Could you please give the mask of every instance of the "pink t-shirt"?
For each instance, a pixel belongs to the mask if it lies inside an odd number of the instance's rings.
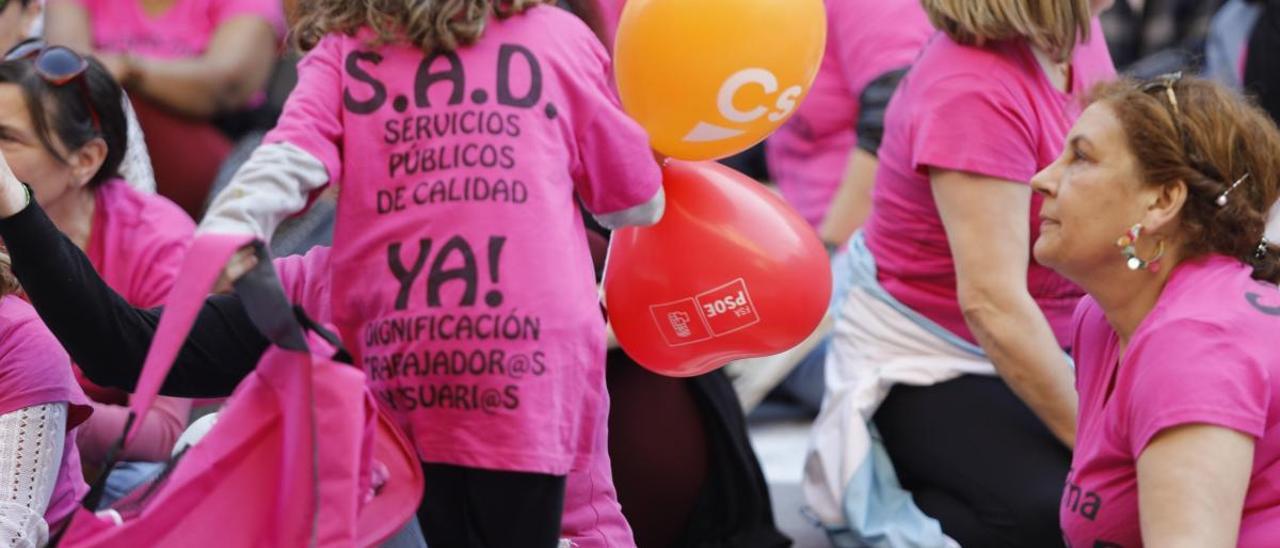
[[[89,242],[86,247],[86,253],[91,263],[106,283],[132,305],[142,309],[163,305],[173,285],[194,235],[195,224],[181,208],[162,196],[138,192],[121,179],[113,179],[102,184],[95,192],[96,201]]]
[[[1256,438],[1253,466],[1244,507],[1239,540],[1240,547],[1272,547],[1280,537],[1280,403],[1280,356],[1273,341],[1280,330],[1280,291],[1277,286],[1252,280],[1250,268],[1234,259],[1215,255],[1180,264],[1173,272],[1158,301],[1132,337],[1118,370],[1118,338],[1095,301],[1085,297],[1076,313],[1074,350],[1080,406],[1077,441],[1059,515],[1068,546],[1134,548],[1141,546],[1136,461],[1156,433],[1175,426],[1196,423],[1226,427]],[[1108,400],[1106,387],[1114,379],[1114,387]]]
[[[621,510],[611,475],[611,465],[607,449],[609,396],[605,389],[602,371],[592,371],[588,384],[601,388],[588,390],[581,401],[583,429],[578,441],[576,462],[567,475],[561,535],[573,541],[575,546],[583,548],[620,548],[634,545],[633,534]],[[273,262],[290,302],[301,305],[314,320],[321,323],[329,323],[332,319],[332,304],[330,288],[331,247],[316,247],[304,255],[285,257]]]
[[[538,6],[519,16],[490,21],[479,43],[457,52],[428,55],[408,45],[369,46],[363,37],[329,35],[299,64],[299,82],[267,143],[288,142],[319,158],[340,190],[333,256],[333,314],[343,337],[368,373],[375,393],[400,421],[425,461],[477,468],[563,475],[574,465],[583,431],[582,399],[603,388],[604,328],[578,201],[597,214],[617,213],[649,202],[660,190],[660,176],[642,129],[624,115],[608,84],[609,60],[603,47],[580,20],[560,9]]]
[[[82,476],[79,456],[77,448],[75,427],[84,422],[91,412],[88,401],[76,383],[68,356],[54,336],[49,332],[32,307],[20,298],[11,295],[0,298],[0,415],[37,405],[64,402],[70,405],[60,469],[51,499],[44,516],[49,525],[57,524],[71,514],[88,490]]]
[[[219,26],[239,16],[257,16],[267,21],[279,37],[283,37],[285,23],[281,0],[176,0],[168,10],[156,16],[149,15],[142,9],[140,0],[53,0],[78,3],[88,12],[92,30],[92,45],[96,51],[123,52],[159,58],[182,58],[198,56],[204,53]]]
[[[857,141],[855,133],[860,107],[859,99],[868,84],[886,73],[909,66],[934,31],[918,0],[826,0],[828,28],[826,54],[810,92],[791,119],[766,142],[766,153],[771,174],[785,198],[815,228],[821,223],[841,182],[849,156]]]
[[[888,109],[870,217],[864,229],[867,245],[877,262],[879,281],[900,302],[959,336],[975,342],[959,308],[955,268],[947,236],[933,196],[928,172],[930,167],[966,172],[1024,184],[1061,154],[1066,136],[1082,108],[1078,97],[1096,83],[1114,77],[1115,73],[1099,23],[1094,22],[1090,41],[1077,45],[1072,60],[1072,94],[1053,88],[1024,40],[995,43],[985,48],[960,46],[941,32],[932,39],[901,84]],[[1041,307],[1061,345],[1067,345],[1071,316],[1082,292],[1073,284],[1031,259],[1027,279],[1029,292]],[[1030,242],[1036,241],[1041,198],[1033,195],[1029,221]]]

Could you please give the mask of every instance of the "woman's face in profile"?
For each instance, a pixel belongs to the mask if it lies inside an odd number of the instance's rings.
[[[1040,216],[1040,235],[1034,244],[1034,254],[1037,261],[1056,270],[1070,278],[1079,279],[1072,274],[1088,273],[1093,269],[1122,263],[1116,242],[1133,224],[1141,222],[1145,211],[1144,201],[1150,192],[1142,187],[1138,161],[1129,146],[1121,123],[1107,103],[1098,102],[1092,105],[1083,113],[1068,136],[1063,153],[1057,160],[1033,178],[1032,187],[1044,198]]]
[[[31,186],[38,203],[46,205],[58,199],[72,189],[82,186],[70,164],[61,161],[47,150],[35,130],[30,112],[27,107],[22,88],[16,84],[0,83],[0,150],[18,179]],[[64,157],[75,160],[53,133],[53,144]]]

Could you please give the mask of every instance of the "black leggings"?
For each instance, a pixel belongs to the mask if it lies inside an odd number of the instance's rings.
[[[562,476],[493,471],[430,463],[423,465],[425,487],[423,500],[418,510],[418,519],[428,546],[434,548],[554,548],[559,543],[566,479]]]
[[[873,418],[904,488],[910,490],[919,508],[940,522],[944,532],[964,546],[999,547],[1045,547],[1064,546],[1057,515],[1071,454],[999,378],[970,375],[929,387],[895,386]]]

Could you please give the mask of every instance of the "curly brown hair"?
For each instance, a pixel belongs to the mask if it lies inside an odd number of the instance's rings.
[[[1212,252],[1234,257],[1254,267],[1254,279],[1280,283],[1280,246],[1270,243],[1263,254],[1258,254],[1270,210],[1280,196],[1280,130],[1265,112],[1237,93],[1211,81],[1187,77],[1145,82],[1127,79],[1101,84],[1091,92],[1089,102],[1104,102],[1118,117],[1146,185],[1171,185],[1184,181],[1189,193],[1179,218],[1186,238],[1182,246],[1187,259]],[[1242,177],[1244,181],[1227,195],[1225,206],[1218,205],[1218,198]],[[1176,106],[1168,97],[1169,88],[1173,91]]]
[[[300,0],[295,11],[297,19],[292,32],[294,44],[302,51],[311,50],[326,34],[337,33],[352,35],[364,28],[370,28],[376,35],[379,43],[406,41],[417,46],[426,53],[454,50],[473,43],[481,36],[490,15],[504,19],[553,0]]]

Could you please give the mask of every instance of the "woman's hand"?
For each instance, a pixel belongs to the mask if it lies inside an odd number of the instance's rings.
[[[27,190],[14,174],[4,157],[0,152],[0,218],[8,218],[22,211],[28,205],[30,198]]]
[[[215,286],[213,293],[225,293],[230,292],[234,283],[251,270],[259,263],[253,246],[246,246],[235,253],[228,262]]]

